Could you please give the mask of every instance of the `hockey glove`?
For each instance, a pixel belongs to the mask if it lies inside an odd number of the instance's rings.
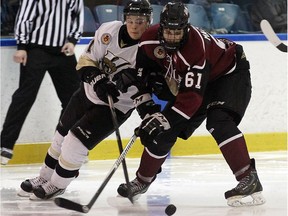
[[[106,103],[108,103],[108,95],[111,95],[112,98],[114,103],[115,103],[120,100],[117,98],[120,94],[116,87],[114,83],[113,83],[107,78],[106,74],[100,74],[96,76],[93,82],[94,82],[94,86],[93,87],[99,99],[105,102]]]
[[[153,88],[153,92],[160,100],[171,101],[175,100],[175,97],[171,91],[165,79],[165,78],[161,72],[151,72],[149,77],[148,80],[148,85],[152,90]]]
[[[139,131],[139,135],[141,142],[144,146],[148,147],[154,144],[158,144],[157,143],[155,140],[157,136],[165,131],[165,130],[169,130],[171,127],[169,122],[167,119],[161,112],[157,112],[148,117],[143,120],[140,126]]]
[[[152,99],[151,94],[144,92],[139,92],[131,97],[133,100],[134,106],[135,106],[137,111],[141,118],[142,119],[143,119],[149,115],[151,115],[157,112],[160,112],[161,110],[161,106],[155,103]]]
[[[87,66],[86,67],[82,67],[79,71],[81,80],[84,82],[91,84],[92,84],[92,83],[96,77],[97,76],[103,72],[99,71],[101,70],[95,67]]]
[[[145,81],[144,82],[142,72],[139,72],[135,69],[131,68],[127,68],[125,69],[124,69],[118,73],[113,77],[113,81],[115,81],[117,87],[121,92],[126,93],[128,88],[131,86],[135,86],[139,89],[143,86]]]

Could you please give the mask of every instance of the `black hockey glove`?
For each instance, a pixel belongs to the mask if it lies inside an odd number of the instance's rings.
[[[161,110],[161,105],[155,104],[155,103],[152,99],[151,94],[144,92],[138,92],[138,93],[134,95],[131,97],[133,100],[134,106],[135,106],[138,113],[140,115],[141,119],[143,119],[148,116],[146,115],[151,115],[157,112],[160,112]]]
[[[117,98],[120,94],[116,87],[114,83],[113,83],[107,78],[106,74],[98,74],[100,75],[96,76],[93,82],[94,82],[94,86],[93,87],[99,99],[105,102],[106,103],[108,103],[108,95],[111,95],[112,98],[114,103],[115,103],[120,100]]]
[[[126,93],[128,88],[132,86],[136,86],[139,89],[143,86],[145,85],[145,79],[144,81],[142,72],[138,72],[136,69],[130,68],[126,68],[119,72],[113,77],[113,81],[115,81],[117,87],[121,92]]]
[[[82,67],[78,72],[80,73],[80,77],[82,81],[87,83],[92,84],[92,83],[96,77],[97,76],[102,73],[99,68],[94,67],[90,66],[85,66],[87,67]]]
[[[149,88],[150,88],[154,91],[153,92],[160,100],[171,101],[175,100],[175,96],[172,93],[165,79],[165,78],[161,72],[151,72],[148,78],[148,81],[147,81]]]
[[[157,112],[144,119],[141,124],[139,128],[139,135],[141,142],[144,146],[148,147],[154,144],[158,144],[157,143],[155,140],[157,136],[166,130],[169,130],[171,127],[169,122],[165,116],[160,112]]]

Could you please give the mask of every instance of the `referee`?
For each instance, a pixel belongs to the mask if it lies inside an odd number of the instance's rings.
[[[83,30],[84,17],[83,0],[20,0],[20,4],[15,23],[15,37],[17,41],[17,50],[14,55],[13,58],[16,63],[20,63],[20,74],[19,87],[14,93],[3,126],[1,134],[1,164],[6,164],[13,155],[13,149],[25,120],[35,100],[46,71],[50,74],[53,83],[62,106],[61,116],[75,90],[79,88],[79,79],[76,70],[76,66],[77,62],[74,53],[74,47],[81,37]]]

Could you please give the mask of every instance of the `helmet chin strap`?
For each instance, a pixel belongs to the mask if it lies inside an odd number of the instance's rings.
[[[171,53],[176,51],[180,48],[181,44],[181,42],[183,39],[180,41],[176,43],[169,43],[165,41],[163,34],[163,27],[161,26],[160,25],[159,32],[160,43],[168,53]]]
[[[165,50],[169,53],[169,52],[173,52],[177,51],[180,47],[180,44],[178,43],[170,43],[164,42],[164,46]]]

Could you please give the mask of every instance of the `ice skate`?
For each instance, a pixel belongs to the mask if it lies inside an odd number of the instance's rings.
[[[143,181],[139,181],[137,177],[134,180],[130,181],[131,197],[133,197],[133,200],[137,200],[140,196],[141,194],[145,193],[148,189],[150,185],[150,183],[144,183]],[[120,184],[117,190],[118,194],[124,197],[128,197],[128,188],[126,183]]]
[[[265,203],[265,200],[261,193],[263,189],[258,177],[255,167],[255,160],[251,158],[251,163],[252,169],[250,173],[246,177],[242,178],[236,187],[229,191],[225,192],[225,198],[227,199],[227,203],[228,205],[233,207],[250,206],[261,205]]]
[[[39,176],[31,179],[27,179],[21,183],[20,188],[22,188],[18,192],[17,194],[22,197],[28,197],[32,194],[34,189],[35,189],[41,185],[47,182],[44,178]]]
[[[34,195],[39,198],[42,199],[47,200],[45,199],[50,199],[59,195],[63,194],[65,191],[65,189],[60,189],[58,188],[49,181],[47,181],[47,182],[42,185],[41,185],[33,190]],[[31,200],[33,197],[34,196],[31,196]]]
[[[12,157],[13,155],[13,150],[5,148],[1,148],[0,152],[1,158],[1,165],[6,165]]]

